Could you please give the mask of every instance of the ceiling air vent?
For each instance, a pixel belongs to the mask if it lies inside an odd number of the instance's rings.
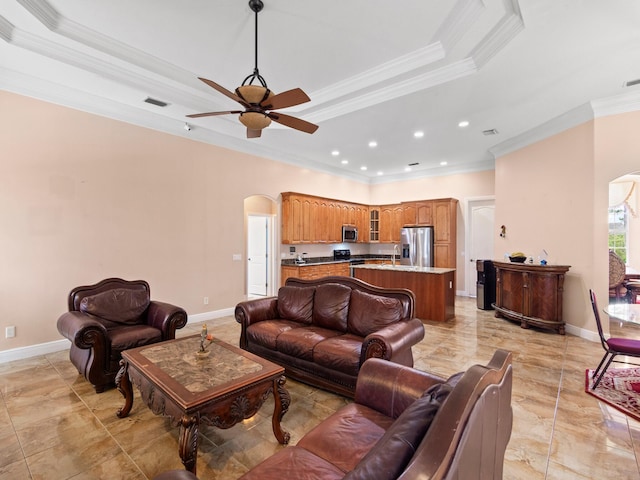
[[[416,162],[408,164],[408,166],[415,166],[419,165],[419,162]]]
[[[497,129],[487,129],[489,130],[485,130],[481,133],[486,136],[492,135],[496,135],[500,132],[497,131]]]
[[[640,79],[634,79],[636,80],[627,81],[625,84],[626,87],[629,87],[640,84]]]
[[[157,106],[161,107],[165,107],[170,104],[166,102],[149,97],[147,97],[144,101],[144,102]]]

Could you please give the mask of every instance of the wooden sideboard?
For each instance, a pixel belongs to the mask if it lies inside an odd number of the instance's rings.
[[[565,265],[544,265],[503,262],[494,262],[496,270],[496,301],[493,305],[496,311],[495,316],[520,321],[522,328],[527,328],[531,325],[546,329],[557,330],[559,334],[565,335],[565,325],[562,314],[564,274],[571,268]]]

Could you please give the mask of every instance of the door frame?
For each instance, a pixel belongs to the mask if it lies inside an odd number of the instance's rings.
[[[466,220],[467,227],[465,233],[465,241],[466,249],[465,258],[465,295],[470,297],[475,296],[475,289],[477,278],[477,271],[475,265],[471,265],[474,263],[470,257],[471,255],[471,236],[472,238],[471,226],[472,208],[478,204],[492,201],[495,210],[495,195],[484,196],[470,197],[466,199]],[[495,242],[494,244],[494,258],[495,256]]]

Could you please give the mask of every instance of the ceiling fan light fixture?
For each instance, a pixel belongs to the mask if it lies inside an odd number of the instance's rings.
[[[263,86],[253,85],[244,85],[237,88],[236,91],[239,96],[249,104],[259,104],[263,101],[273,96],[273,92],[272,92],[267,88]]]
[[[261,130],[267,127],[271,124],[271,119],[264,114],[259,112],[244,112],[240,114],[239,121],[250,130]]]

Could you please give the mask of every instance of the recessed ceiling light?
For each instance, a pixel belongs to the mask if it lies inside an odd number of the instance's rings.
[[[462,128],[469,126],[469,121],[463,120],[465,121],[460,121],[458,124],[459,127]]]
[[[345,159],[344,159],[340,162],[344,165],[345,165],[349,163],[349,161]]]
[[[445,166],[449,163],[446,161],[441,161],[440,164],[441,166]]]
[[[341,153],[337,150],[333,150],[331,153],[332,156],[337,156]]]
[[[383,175],[383,171],[378,171],[377,174],[379,176]]]
[[[415,138],[422,138],[424,136],[424,132],[422,131],[415,131],[417,132],[413,132],[415,133],[413,134]]]
[[[373,148],[377,146],[377,142],[375,141],[370,141],[368,145],[369,145],[369,147]]]
[[[411,167],[407,166],[408,167],[405,167],[404,171],[406,172],[410,172],[412,170]]]
[[[366,166],[362,166],[361,165],[360,170],[365,171],[367,170],[367,167]]]

